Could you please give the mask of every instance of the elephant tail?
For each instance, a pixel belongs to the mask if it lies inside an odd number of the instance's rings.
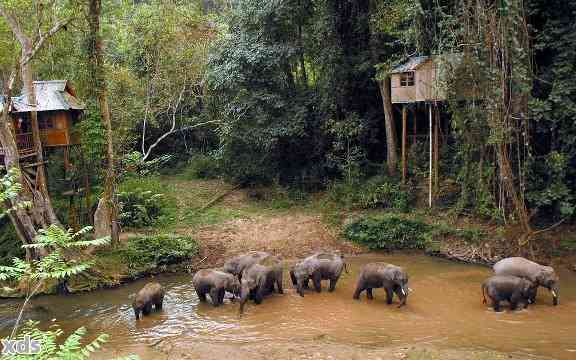
[[[482,291],[483,300],[482,303],[484,304],[488,303],[487,302],[485,294],[485,291],[486,285],[484,282],[481,287]]]

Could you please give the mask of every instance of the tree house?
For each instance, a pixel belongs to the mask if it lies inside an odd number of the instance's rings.
[[[66,169],[70,167],[69,156],[69,150],[71,146],[79,144],[79,137],[74,134],[72,130],[74,125],[81,119],[85,106],[76,96],[75,91],[67,80],[53,80],[51,81],[34,81],[34,87],[37,103],[35,107],[27,103],[25,94],[12,98],[10,102],[9,114],[12,121],[12,126],[22,165],[25,175],[31,183],[35,183],[35,168],[38,164],[34,163],[36,152],[34,144],[31,122],[31,112],[35,109],[37,113],[41,141],[44,149],[64,148],[64,164]],[[0,158],[4,156],[4,150],[0,145]],[[4,110],[0,108],[0,112]]]
[[[434,193],[438,186],[439,140],[439,133],[441,129],[441,120],[438,105],[446,100],[447,96],[446,85],[448,68],[456,64],[460,59],[460,55],[443,55],[441,56],[415,56],[396,66],[389,72],[391,89],[390,94],[392,104],[401,108],[402,116],[401,156],[402,166],[402,178],[405,183],[407,176],[407,153],[408,131],[408,111],[412,112],[411,121],[413,133],[413,143],[415,143],[418,131],[417,126],[419,109],[427,110],[429,151],[429,206],[432,207]]]

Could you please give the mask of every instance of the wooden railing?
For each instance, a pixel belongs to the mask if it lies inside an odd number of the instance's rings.
[[[54,146],[59,146],[68,145],[69,141],[68,136],[66,130],[57,130],[53,129],[51,130],[41,130],[40,134],[41,140],[43,145],[47,147]],[[21,134],[16,134],[15,138],[18,149],[21,152],[28,152],[34,148],[34,143],[32,133],[19,133]],[[0,155],[4,154],[3,148],[0,145]]]

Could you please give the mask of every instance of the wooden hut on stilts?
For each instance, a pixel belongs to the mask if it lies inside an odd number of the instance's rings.
[[[453,63],[459,56],[418,56],[410,58],[405,62],[395,67],[390,71],[391,89],[391,103],[400,108],[402,115],[401,150],[402,180],[405,184],[408,174],[408,129],[410,124],[414,133],[412,144],[416,143],[418,134],[418,122],[423,123],[422,118],[426,117],[428,130],[427,134],[429,146],[428,150],[429,154],[428,205],[432,208],[439,184],[438,174],[439,168],[439,136],[442,126],[442,120],[439,106],[446,101],[446,89],[445,85],[447,65]]]

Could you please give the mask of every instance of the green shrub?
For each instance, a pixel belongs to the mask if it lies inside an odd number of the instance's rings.
[[[407,212],[413,200],[413,194],[403,189],[400,184],[393,179],[377,176],[364,183],[337,183],[333,184],[329,187],[328,196],[332,201],[349,208],[360,208],[364,209],[375,208],[389,208]]]
[[[196,241],[190,237],[186,236],[179,236],[164,234],[159,235],[147,236],[129,238],[119,251],[123,259],[130,269],[151,268],[164,265],[176,264],[191,258],[198,254],[198,245]]]
[[[350,240],[367,246],[373,250],[419,249],[424,249],[430,237],[431,226],[421,221],[402,218],[402,217],[394,215],[385,215],[383,216],[372,216],[364,217],[346,226],[344,232],[345,237]]]
[[[174,220],[175,203],[162,194],[166,190],[165,185],[156,177],[147,177],[145,178],[129,178],[119,185],[118,198],[120,206],[119,216],[122,226],[129,227],[145,227],[164,224]]]
[[[222,174],[222,168],[221,161],[217,158],[215,156],[202,154],[199,154],[192,157],[188,162],[188,166],[185,172],[185,177],[188,179],[214,179],[220,177]]]

